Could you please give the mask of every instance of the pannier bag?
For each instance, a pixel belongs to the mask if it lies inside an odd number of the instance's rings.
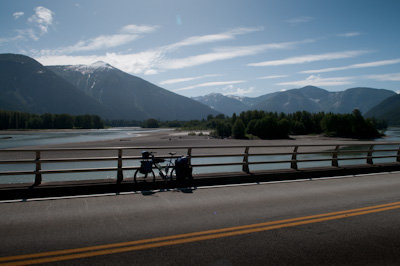
[[[186,178],[192,178],[192,168],[190,167],[188,158],[184,156],[175,160],[175,168],[176,176],[177,180],[182,180]]]
[[[145,174],[150,173],[152,170],[152,162],[150,161],[141,161],[140,173]]]

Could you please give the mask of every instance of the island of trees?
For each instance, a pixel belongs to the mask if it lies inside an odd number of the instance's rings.
[[[387,128],[387,123],[371,118],[365,119],[359,110],[355,109],[351,114],[323,113],[325,112],[314,113],[310,113],[306,111],[298,112],[291,114],[267,112],[254,110],[243,112],[238,115],[234,114],[230,118],[222,114],[216,116],[210,115],[205,119],[201,120],[183,121],[166,121],[162,122],[155,119],[149,119],[145,121],[103,121],[98,115],[79,115],[75,116],[67,114],[51,114],[47,113],[41,115],[10,111],[0,111],[0,130],[11,129],[92,129],[116,126],[140,126],[146,128],[156,128],[160,127],[175,128],[181,128],[187,130],[211,130],[215,136],[225,138],[230,137],[240,139],[276,139],[289,138],[290,135],[323,134],[327,136],[336,137],[342,137],[360,139],[371,139],[381,137],[379,130],[383,130]]]
[[[239,139],[250,139],[254,138],[267,139],[278,139],[287,138],[291,135],[322,134],[332,137],[340,137],[360,139],[371,139],[383,136],[379,131],[387,128],[387,123],[384,121],[379,121],[375,119],[364,119],[360,111],[356,109],[350,114],[346,114],[326,113],[322,112],[316,113],[310,113],[306,111],[298,112],[291,114],[267,112],[254,110],[243,112],[238,116],[234,113],[232,117],[227,117],[221,114],[216,116],[209,115],[206,120],[195,120],[183,122],[177,121],[161,122],[154,119],[150,119],[144,122],[141,126],[150,128],[161,127],[177,127],[189,130],[213,130],[213,134],[218,137],[231,137]]]

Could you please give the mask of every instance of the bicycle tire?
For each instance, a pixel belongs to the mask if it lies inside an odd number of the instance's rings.
[[[150,178],[152,175],[152,180],[151,180],[154,184],[155,180],[155,175],[153,169],[151,172],[144,174],[140,172],[140,169],[137,169],[134,175],[134,182],[137,183],[138,181],[138,179],[143,179],[145,182],[147,178],[150,173]]]

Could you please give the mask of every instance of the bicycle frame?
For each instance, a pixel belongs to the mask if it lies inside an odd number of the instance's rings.
[[[153,163],[153,164],[158,171],[161,178],[163,178],[166,183],[168,182],[168,178],[169,176],[171,182],[173,179],[173,174],[175,167],[175,165],[173,161],[173,156],[177,153],[173,152],[170,152],[170,158],[169,158],[163,162],[167,162],[166,165],[162,165],[158,162]],[[154,155],[152,159],[154,162]]]

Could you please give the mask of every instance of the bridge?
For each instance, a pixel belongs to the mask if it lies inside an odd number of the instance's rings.
[[[331,145],[200,147],[154,147],[79,149],[1,150],[1,163],[17,165],[33,164],[32,170],[2,171],[3,177],[30,175],[32,183],[15,185],[5,184],[1,186],[0,217],[0,265],[179,265],[399,265],[400,232],[398,228],[400,201],[399,143],[365,143],[353,146],[339,144]],[[134,183],[129,172],[136,169],[142,149],[158,151],[157,155],[162,156],[172,149],[189,155],[194,169],[218,167],[238,167],[239,171],[210,173],[196,169],[192,186],[173,190],[174,184],[167,185],[159,179],[149,186]],[[48,181],[47,176],[60,172],[62,177],[71,173],[93,172],[115,173],[115,178],[110,180],[72,181]],[[70,161],[103,163],[110,161],[114,166],[99,168],[66,168]],[[235,158],[238,160],[221,161],[214,158]],[[56,166],[49,170],[48,164]]]

